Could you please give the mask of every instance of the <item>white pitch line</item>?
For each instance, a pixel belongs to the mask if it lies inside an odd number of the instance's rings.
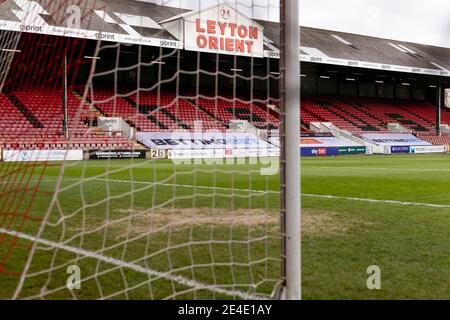
[[[23,183],[35,183],[56,182],[60,180],[58,179],[34,179],[28,180],[24,179],[20,182]],[[80,179],[70,178],[72,179],[65,179],[63,178],[62,182],[67,182],[80,181]],[[1,181],[0,184],[9,184],[13,185],[17,183],[14,181]]]
[[[150,185],[159,186],[176,187],[196,189],[215,190],[234,192],[245,192],[267,194],[279,194],[279,192],[272,190],[241,189],[239,188],[215,187],[208,186],[180,184],[152,182],[133,180],[107,179],[103,178],[97,178],[93,181],[100,181],[122,183],[130,183]],[[301,196],[313,198],[333,199],[363,202],[393,204],[407,206],[407,205],[428,207],[437,208],[450,208],[450,205],[416,202],[408,202],[396,200],[376,199],[366,198],[350,197],[330,195],[310,194],[306,194],[302,193]],[[62,181],[79,181],[79,179],[68,179]],[[57,181],[55,180],[44,180],[47,181]]]
[[[407,206],[418,206],[438,208],[450,208],[450,205],[440,204],[436,204],[416,202],[406,202],[394,200],[390,200],[372,199],[368,198],[346,197],[329,195],[307,194],[302,194],[302,196],[307,197],[315,198],[334,199],[343,200],[356,201],[374,203],[380,203],[400,205]]]
[[[37,243],[62,250],[102,261],[106,263],[120,267],[131,269],[131,270],[159,278],[163,278],[167,280],[176,282],[189,287],[207,290],[232,297],[238,297],[244,300],[260,300],[264,299],[262,296],[251,295],[241,291],[235,290],[229,290],[222,288],[213,286],[186,278],[178,275],[173,275],[167,272],[162,272],[141,266],[137,264],[131,263],[83,249],[62,244],[49,240],[39,238],[23,233],[0,228],[0,233],[3,234]]]
[[[145,184],[159,186],[163,186],[176,187],[198,189],[217,190],[228,191],[243,192],[266,193],[280,194],[279,192],[271,190],[267,190],[245,189],[238,188],[218,187],[207,186],[195,185],[180,184],[166,183],[155,182],[137,181],[128,180],[110,179],[106,179],[100,178],[94,180],[101,181],[106,181],[122,183],[128,183]]]
[[[396,168],[390,167],[392,168],[380,167],[361,167],[347,166],[349,167],[343,166],[306,166],[302,168],[305,169],[317,168],[324,169],[347,169],[354,170],[352,169],[371,170],[392,171],[404,171],[425,172],[450,172],[450,169],[445,169],[423,168]]]
[[[368,198],[348,197],[329,195],[312,194],[308,194],[302,193],[301,196],[308,197],[320,198],[329,199],[334,199],[365,202],[374,203],[384,203],[389,204],[402,205],[406,206],[408,205],[429,207],[438,208],[450,208],[450,205],[415,202],[407,202],[395,200],[373,199]],[[142,181],[121,180],[101,179],[96,180],[105,180],[114,182],[125,183],[130,183],[132,182],[142,184],[151,184],[167,186],[174,186],[188,188],[194,188],[214,190],[220,190],[240,192],[268,193],[278,194],[280,192],[269,190],[265,191],[263,190],[241,189],[237,189],[222,187],[201,186],[189,185],[178,184],[158,183],[153,183]]]

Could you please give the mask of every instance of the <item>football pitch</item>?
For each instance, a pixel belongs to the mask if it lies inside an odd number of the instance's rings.
[[[280,270],[279,175],[262,176],[258,165],[175,165],[167,160],[101,160],[67,163],[0,163],[0,299],[19,298],[71,299],[185,299],[232,298],[229,293],[270,296],[279,278]],[[302,158],[302,293],[304,299],[444,299],[450,297],[450,155],[401,155],[397,156],[342,156],[330,158]],[[67,290],[66,285],[69,265],[77,265],[82,271],[81,289]],[[367,289],[367,267],[377,265],[381,271],[381,290]],[[20,275],[26,264],[29,268],[20,286]]]

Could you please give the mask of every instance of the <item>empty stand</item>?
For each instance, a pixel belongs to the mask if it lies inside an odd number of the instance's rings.
[[[249,102],[240,101],[239,99],[225,98],[211,98],[204,97],[193,100],[193,101],[199,108],[216,120],[221,123],[226,124],[233,120],[245,120],[252,124],[258,128],[262,128],[273,129],[278,128],[279,120],[268,112],[266,112],[259,107]]]
[[[61,105],[62,97],[61,89],[26,89],[0,95],[0,147],[19,149],[52,149],[79,148],[88,149],[119,148],[127,149],[132,148],[132,143],[123,137],[111,136],[102,133],[90,126],[99,115],[122,118],[139,131],[157,132],[162,131],[173,131],[179,129],[194,130],[199,120],[203,130],[225,130],[231,120],[246,120],[258,128],[279,128],[279,120],[274,110],[268,110],[266,106],[255,104],[235,98],[199,97],[179,97],[174,92],[140,91],[125,95],[116,95],[112,89],[95,89],[87,96],[87,101],[83,101],[82,95],[74,91],[68,92],[69,139],[64,138],[62,125],[63,111]],[[302,132],[306,132],[310,122],[330,122],[340,128],[357,134],[386,132],[387,123],[399,123],[433,144],[450,144],[450,136],[435,136],[435,107],[428,102],[406,101],[353,97],[310,96],[303,98],[301,113]],[[442,123],[450,123],[450,111],[444,108],[441,115]]]
[[[192,101],[184,98],[177,97],[174,93],[164,92],[154,92],[142,91],[130,97],[142,113],[147,114],[161,114],[163,115],[162,119],[165,119],[164,123],[169,130],[178,129],[194,130],[196,120],[197,121],[201,121],[202,130],[222,130],[226,129],[225,125],[219,122],[200,109],[196,107]]]
[[[80,98],[71,92],[68,93],[68,124],[69,140],[63,134],[63,128],[62,91],[55,89],[27,89],[10,93],[10,98],[0,94],[1,111],[9,114],[3,116],[0,122],[0,126],[6,130],[2,130],[1,147],[8,149],[63,149],[72,148],[93,149],[120,148],[129,149],[133,145],[124,137],[111,136],[92,131],[87,124],[97,117],[89,109],[89,105],[82,102]],[[23,109],[27,112],[28,116],[23,115]],[[35,118],[37,123],[30,120]]]
[[[362,98],[348,97],[316,96],[314,97],[307,97],[302,100],[302,123],[308,124],[314,121],[331,122],[338,127],[356,134],[382,132],[387,130],[387,123],[398,123],[414,132],[431,133],[435,133],[435,115],[434,106],[426,102],[398,101],[383,99]],[[442,115],[443,123],[450,122],[450,112],[443,110]]]
[[[439,136],[435,135],[425,134],[417,134],[417,138],[418,137],[423,140],[427,141],[433,144],[434,145],[450,145],[450,135],[443,134]]]

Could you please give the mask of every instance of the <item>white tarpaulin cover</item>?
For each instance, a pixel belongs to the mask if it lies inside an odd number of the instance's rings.
[[[384,146],[427,146],[432,144],[426,141],[420,139],[411,134],[362,134],[363,139],[376,144]]]
[[[274,148],[274,146],[269,144],[265,141],[260,139],[253,133],[215,132],[196,133],[194,132],[181,131],[179,132],[141,132],[137,133],[137,140],[150,148],[159,149],[258,149]]]
[[[354,146],[358,146],[358,145],[351,141],[344,141],[339,139],[335,137],[329,136],[331,137],[302,137],[300,140],[300,145],[303,147],[327,147]],[[279,146],[279,137],[273,137],[269,139],[270,143],[276,146]]]

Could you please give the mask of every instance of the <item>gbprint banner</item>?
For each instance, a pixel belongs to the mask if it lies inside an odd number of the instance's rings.
[[[338,154],[340,155],[344,155],[361,154],[366,154],[367,152],[367,148],[363,146],[359,147],[339,147],[338,150]]]

